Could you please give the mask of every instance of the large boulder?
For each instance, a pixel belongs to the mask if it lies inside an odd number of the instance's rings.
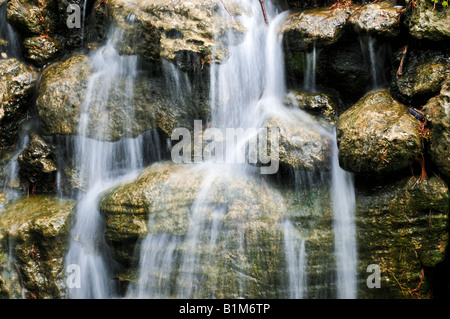
[[[396,5],[388,1],[384,1],[379,3],[371,3],[358,8],[349,19],[349,23],[358,34],[364,33],[384,37],[394,37],[400,34],[400,10]]]
[[[268,131],[268,153],[271,160],[277,160],[281,163],[296,170],[315,172],[329,170],[331,161],[330,135],[327,135],[325,128],[320,127],[318,123],[300,110],[293,109],[283,114],[276,116],[271,116],[265,126]],[[276,129],[279,133],[279,139],[276,145],[272,145],[272,134]],[[278,152],[272,152],[272,147],[278,147]]]
[[[169,136],[174,128],[179,127],[192,128],[194,118],[202,118],[208,112],[206,102],[200,98],[201,93],[189,91],[187,95],[182,97],[172,94],[174,87],[169,87],[163,77],[153,77],[143,76],[133,79],[131,96],[128,82],[126,76],[118,75],[113,79],[114,85],[109,85],[109,92],[106,97],[102,94],[94,94],[89,101],[89,123],[85,133],[89,137],[101,140],[116,141],[123,137],[135,137],[151,129],[158,129]],[[78,133],[80,116],[86,98],[90,78],[94,73],[93,66],[89,58],[83,55],[76,55],[63,62],[44,71],[40,85],[37,107],[41,124],[42,135],[72,135]],[[100,87],[103,80],[106,88],[111,78],[98,78],[95,84]]]
[[[25,120],[33,95],[35,82],[37,77],[37,73],[28,68],[27,65],[15,59],[0,60],[0,76],[2,80],[0,82],[0,143],[1,141],[0,149],[10,146],[16,143],[20,127]]]
[[[57,7],[57,0],[41,0],[37,1],[31,0],[10,0],[7,5],[7,14],[8,22],[25,35],[47,35],[56,31],[60,25],[59,17]]]
[[[18,162],[20,166],[20,175],[22,183],[28,186],[30,192],[32,191],[43,192],[41,191],[50,192],[55,190],[56,172],[57,174],[58,169],[55,163],[55,156],[52,147],[47,144],[42,138],[35,134],[31,134],[29,145],[18,155]]]
[[[59,40],[51,38],[48,36],[38,36],[26,38],[23,42],[24,52],[25,59],[31,63],[39,67],[41,67],[57,57],[61,52],[62,48],[62,44]]]
[[[287,267],[298,267],[296,254],[288,256],[285,246],[299,247],[303,238],[307,256],[308,297],[333,296],[333,275],[335,268],[331,210],[329,192],[325,188],[309,189],[296,196],[290,189],[278,189],[268,181],[245,174],[226,165],[190,165],[161,162],[147,167],[137,179],[108,190],[101,196],[100,209],[105,221],[105,237],[113,249],[113,255],[129,272],[116,275],[123,282],[131,281],[132,297],[186,297],[183,291],[184,278],[191,278],[195,284],[191,297],[250,298],[289,297]],[[198,261],[198,265],[187,264],[184,269],[180,269],[182,262],[190,261],[181,256],[191,257]],[[163,259],[165,268],[155,269]],[[293,227],[283,227],[288,219]],[[154,280],[155,272],[158,276],[161,270],[162,276]],[[163,242],[165,250],[158,249]],[[134,269],[140,263],[140,269]]]
[[[71,200],[64,200],[59,198],[43,196],[33,196],[29,198],[21,198],[8,203],[0,212],[0,249],[2,253],[0,265],[0,296],[4,298],[21,298],[23,293],[27,298],[63,298],[66,294],[66,288],[64,264],[64,257],[67,249],[70,227],[70,220],[76,203]]]
[[[355,6],[348,6],[334,9],[330,7],[311,9],[293,13],[287,19],[282,31],[285,44],[289,50],[298,51],[308,50],[312,48],[314,44],[321,47],[330,45],[338,41],[341,37],[348,20],[356,8]]]
[[[394,57],[394,67],[392,71],[391,89],[397,94],[399,98],[407,103],[418,104],[422,105],[430,98],[438,94],[444,81],[448,76],[450,72],[450,58],[449,51],[444,49],[425,50],[415,49],[410,49],[407,54],[402,67],[401,74],[397,74],[401,59],[403,55],[400,49]]]
[[[189,250],[189,243],[179,245],[175,248],[178,254],[184,254],[200,260],[211,258],[211,263],[203,263],[193,269],[180,269],[176,271],[192,272],[192,278],[201,278],[202,286],[194,289],[198,291],[189,296],[204,297],[214,295],[220,298],[239,296],[239,282],[246,287],[244,297],[274,297],[281,293],[277,284],[280,280],[279,266],[283,263],[278,246],[283,242],[277,226],[283,213],[281,197],[265,188],[262,182],[234,175],[226,177],[219,173],[193,166],[167,164],[163,163],[151,166],[142,173],[136,181],[117,187],[107,192],[100,201],[100,209],[107,221],[105,237],[120,252],[129,254],[134,251],[133,246],[126,248],[125,244],[135,241],[138,237],[155,236],[165,234],[178,241],[195,240],[194,252]],[[222,225],[217,226],[226,230],[226,235],[219,233],[214,246],[208,245],[212,235],[207,225],[214,220],[215,215],[220,216]],[[183,282],[181,278],[179,289],[183,290]],[[174,259],[173,262],[178,264],[183,261]],[[175,295],[184,294],[176,290]],[[193,177],[188,179],[183,176]]]
[[[84,55],[76,55],[63,62],[52,66],[42,72],[39,90],[39,95],[36,104],[40,120],[40,127],[44,135],[54,135],[58,134],[62,135],[77,134],[79,112],[85,96],[89,77],[92,73],[92,69],[88,57]]]
[[[449,191],[447,185],[441,180],[434,176],[417,183],[418,177],[409,177],[387,185],[373,185],[363,188],[359,188],[356,197],[356,215],[358,254],[358,269],[361,280],[359,284],[359,297],[364,298],[427,298],[432,295],[429,272],[445,259],[449,233],[448,227]],[[366,280],[370,274],[367,267],[373,264],[379,266],[381,273],[380,288],[369,289]]]
[[[337,125],[337,135],[339,150],[339,162],[342,168],[358,174],[380,175],[397,171],[410,167],[411,163],[421,154],[422,148],[421,138],[418,129],[419,123],[412,118],[407,107],[394,100],[387,89],[369,92],[354,105],[340,116]]]
[[[421,40],[425,40],[440,41],[444,40],[448,41],[450,38],[450,18],[448,15],[447,8],[443,8],[440,2],[434,6],[433,2],[424,0],[415,1],[415,7],[412,11],[409,21],[409,33],[415,38]],[[407,0],[408,4],[412,0]]]
[[[427,104],[423,107],[423,111],[428,121],[432,123],[430,146],[430,150],[429,150],[432,160],[436,165],[440,172],[450,178],[450,147],[449,143],[450,139],[450,81],[447,79],[443,86],[439,95],[430,99]]]
[[[119,52],[127,54],[138,54],[148,61],[153,61],[161,58],[178,63],[183,68],[187,69],[191,68],[189,57],[186,57],[186,53],[194,55],[206,61],[210,61],[213,51],[217,60],[223,60],[225,56],[224,46],[216,39],[224,36],[229,29],[234,29],[241,32],[243,27],[234,22],[229,26],[228,17],[221,17],[217,13],[222,6],[221,2],[210,0],[169,1],[147,0],[136,2],[132,2],[125,0],[108,1],[108,9],[115,24],[121,29],[125,31],[126,36],[117,44]],[[234,15],[242,11],[238,9],[233,1],[226,1],[228,12]]]
[[[290,92],[284,100],[285,103],[289,106],[302,109],[314,117],[319,120],[323,119],[334,125],[337,120],[339,111],[339,104],[338,100],[334,97],[328,94],[324,93],[315,93],[306,91],[297,90]]]

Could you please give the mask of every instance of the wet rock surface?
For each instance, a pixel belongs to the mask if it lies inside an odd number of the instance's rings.
[[[22,151],[18,158],[18,162],[20,166],[20,175],[22,184],[27,185],[29,191],[46,192],[51,192],[55,190],[56,186],[56,174],[58,170],[54,160],[55,155],[53,149],[40,137],[34,134],[31,134],[29,145]]]
[[[187,1],[170,1],[148,0],[133,3],[123,0],[108,1],[108,7],[115,22],[127,34],[118,45],[119,52],[126,54],[139,54],[146,60],[151,61],[163,58],[177,63],[184,69],[193,68],[189,60],[192,56],[211,61],[213,49],[215,58],[220,61],[225,58],[224,47],[217,41],[216,37],[221,38],[229,28],[225,19],[218,18],[215,14],[223,4],[216,1],[203,0]],[[234,13],[239,11],[234,1],[224,1],[228,11]],[[233,22],[232,28],[242,32],[242,27]]]
[[[331,124],[335,124],[337,120],[339,109],[338,107],[339,103],[336,98],[332,96],[325,93],[316,93],[305,91],[298,90],[290,92],[284,101],[288,105],[296,108],[300,108],[312,115],[317,119],[323,119]]]
[[[448,78],[442,87],[439,95],[430,99],[423,109],[427,119],[432,123],[430,142],[430,148],[429,152],[433,161],[437,166],[440,172],[450,178],[450,148],[449,144],[450,136],[450,83]]]
[[[333,249],[331,211],[329,205],[329,195],[326,190],[315,189],[301,198],[287,190],[278,190],[266,182],[252,177],[233,174],[224,176],[212,167],[198,165],[183,165],[165,162],[155,164],[145,169],[141,175],[133,181],[104,192],[100,201],[100,210],[106,223],[105,236],[114,249],[114,257],[124,264],[136,264],[139,256],[135,255],[135,242],[143,250],[144,240],[149,234],[159,241],[161,235],[168,236],[179,243],[176,249],[176,256],[167,267],[174,267],[175,278],[163,278],[171,288],[166,287],[165,293],[178,295],[174,288],[178,266],[181,262],[181,254],[187,250],[190,236],[195,232],[200,234],[195,250],[200,259],[199,267],[195,269],[194,278],[201,278],[203,285],[197,289],[197,297],[214,295],[219,298],[254,297],[277,297],[287,296],[286,275],[283,271],[286,260],[284,249],[282,220],[289,218],[296,225],[289,239],[293,241],[300,236],[306,239],[306,246],[311,257],[308,261],[310,285],[308,291],[309,296],[324,296],[332,290],[324,289],[324,284],[332,288],[333,258],[330,253]],[[217,242],[213,247],[209,246],[210,235],[208,223],[217,223]],[[137,282],[136,275],[117,274],[121,280]],[[323,205],[323,214],[314,214],[314,205]],[[240,292],[244,286],[245,295]],[[151,286],[150,290],[159,288]],[[191,178],[183,178],[188,174]]]
[[[25,58],[36,66],[41,67],[54,59],[59,55],[62,48],[62,44],[59,40],[55,40],[47,36],[40,36],[36,37],[26,38],[23,43],[23,46],[25,50]]]
[[[409,22],[409,32],[414,38],[421,39],[426,39],[434,41],[439,41],[443,40],[448,41],[450,37],[450,19],[447,10],[438,4],[435,7],[431,1],[419,1],[415,4],[415,8],[412,12]],[[412,0],[408,0],[407,3],[410,4]]]
[[[422,146],[418,130],[418,124],[409,113],[407,107],[394,100],[388,90],[379,90],[367,94],[359,101],[340,116],[337,125],[337,134],[339,149],[339,162],[342,168],[358,174],[382,174],[395,172],[409,167],[412,162],[421,154]]]
[[[418,182],[419,176],[412,176],[391,184],[376,187],[360,188],[357,197],[356,220],[357,230],[359,262],[359,272],[362,278],[367,278],[367,267],[372,264],[379,265],[381,273],[380,289],[368,289],[365,279],[359,283],[360,298],[428,298],[430,291],[430,281],[425,269],[436,266],[445,259],[448,242],[448,226],[449,192],[446,183],[435,177]]]
[[[428,99],[438,94],[444,81],[448,76],[450,72],[450,50],[423,50],[411,48],[407,54],[401,69],[401,74],[397,74],[401,57],[403,56],[401,50],[396,54],[393,73],[391,79],[391,88],[397,94],[399,98],[406,103],[425,104]]]
[[[30,70],[26,64],[15,59],[0,60],[0,74],[1,78],[0,85],[0,133],[1,143],[0,148],[3,148],[14,145],[19,133],[20,127],[24,122],[28,111],[32,103],[35,82],[37,78],[37,74],[32,70]]]
[[[75,205],[74,201],[40,195],[27,198],[21,198],[9,203],[4,207],[0,209],[0,250],[2,254],[2,260],[0,264],[0,295],[4,298],[19,298],[23,297],[31,299],[44,298],[63,298],[66,294],[66,287],[64,263],[64,258],[67,247],[70,227],[70,219]]]
[[[167,87],[164,78],[142,76],[136,79],[131,90],[127,88],[126,77],[114,79],[116,82],[108,96],[103,100],[95,95],[89,102],[92,107],[88,110],[91,115],[91,120],[87,129],[87,137],[103,140],[116,141],[123,137],[135,137],[151,129],[158,129],[170,136],[174,128],[179,127],[192,128],[194,116],[205,116],[208,112],[206,101],[198,100],[199,92],[191,92],[189,96],[178,97],[172,94],[173,88]],[[90,60],[85,55],[78,55],[50,68],[43,74],[37,106],[41,123],[42,135],[71,135],[78,133],[79,119],[84,109],[89,79],[93,72]],[[127,120],[127,115],[132,118]]]

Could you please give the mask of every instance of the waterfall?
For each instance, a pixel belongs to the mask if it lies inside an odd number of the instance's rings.
[[[1,49],[1,39],[5,40],[7,42],[6,49],[6,53],[8,57],[20,58],[21,54],[20,49],[20,44],[18,36],[16,32],[12,27],[7,21],[7,2],[0,6],[0,51]]]
[[[27,146],[29,142],[29,134],[31,123],[27,123],[21,128],[16,148],[16,150],[11,158],[8,162],[6,169],[7,174],[4,181],[3,188],[3,193],[7,195],[8,202],[19,196],[17,189],[21,186],[19,179],[19,168],[18,157]],[[15,184],[19,183],[19,185]]]
[[[266,10],[270,26],[266,26],[258,1],[240,1],[240,5],[245,13],[237,18],[247,31],[240,42],[232,31],[227,34],[225,43],[240,43],[228,47],[229,56],[226,61],[211,66],[210,98],[212,113],[211,127],[220,128],[262,128],[271,116],[278,116],[316,131],[336,147],[336,139],[330,127],[325,128],[302,110],[285,107],[282,101],[286,94],[280,27],[287,17],[287,13],[278,14],[271,2],[266,2]],[[186,233],[182,236],[152,231],[155,221],[150,216],[148,224],[149,233],[140,245],[137,283],[128,286],[127,298],[188,298],[215,297],[215,286],[220,278],[215,278],[205,287],[206,280],[199,282],[200,277],[204,278],[209,266],[215,263],[219,239],[224,247],[228,247],[227,239],[229,230],[224,228],[223,221],[228,213],[213,200],[218,192],[226,198],[228,189],[222,184],[223,180],[237,175],[252,178],[255,174],[251,165],[237,165],[214,163],[206,160],[197,167],[204,175],[197,194],[189,210],[190,223]],[[337,294],[339,298],[356,298],[355,273],[356,258],[353,219],[354,193],[350,175],[339,168],[336,149],[333,154],[331,189],[332,207],[335,218],[335,247],[337,270]],[[287,281],[287,297],[296,299],[312,297],[308,295],[308,230],[300,229],[286,216],[278,227],[283,234]],[[165,78],[170,83],[174,94],[179,94],[190,87],[183,74],[168,62],[164,60]],[[308,88],[315,91],[315,77],[316,51],[315,46],[308,59]],[[247,258],[244,240],[244,232],[237,230],[234,248],[243,259]],[[237,279],[237,291],[233,293],[237,298],[246,296],[244,274],[240,274]],[[300,187],[307,188],[312,179],[307,172],[295,171]],[[330,283],[321,281],[318,285],[325,285]],[[237,147],[231,152],[238,152]]]
[[[307,286],[306,260],[307,258],[305,246],[305,239],[301,238],[290,221],[286,220],[283,224],[284,237],[287,265],[289,280],[289,297],[293,299],[302,299],[306,298]]]
[[[380,87],[386,83],[386,80],[384,72],[385,55],[387,54],[387,49],[385,44],[381,45],[378,44],[376,38],[368,34],[363,34],[358,36],[362,54],[366,65],[370,72],[371,78],[371,85],[370,89],[376,89]]]
[[[316,92],[316,67],[317,61],[316,44],[314,40],[312,52],[306,52],[306,68],[304,76],[304,89],[308,91],[315,92]]]
[[[337,280],[338,288],[337,297],[343,299],[352,299],[356,298],[356,277],[357,267],[356,263],[357,259],[356,239],[356,235],[354,219],[355,201],[355,195],[352,175],[340,168],[338,160],[338,151],[336,143],[334,143],[332,153],[333,153],[332,162],[332,205],[334,214],[335,251],[337,262]]]
[[[80,176],[86,189],[79,193],[74,225],[71,232],[70,246],[66,258],[66,265],[78,265],[81,270],[81,288],[76,287],[70,290],[70,298],[106,298],[114,296],[114,287],[111,280],[111,270],[113,263],[107,253],[105,240],[103,236],[104,222],[99,213],[98,208],[99,195],[116,184],[134,176],[137,170],[143,167],[143,148],[144,134],[136,138],[124,137],[118,141],[106,141],[102,138],[109,135],[108,119],[109,121],[108,106],[111,91],[115,89],[123,92],[124,99],[123,104],[124,116],[128,117],[125,126],[129,128],[131,115],[134,106],[133,97],[133,84],[137,75],[137,56],[120,56],[114,47],[114,43],[122,37],[122,32],[114,28],[109,35],[107,43],[90,57],[94,72],[88,81],[87,92],[81,111],[79,125],[79,131],[75,141],[76,163]],[[91,128],[91,120],[101,124]]]

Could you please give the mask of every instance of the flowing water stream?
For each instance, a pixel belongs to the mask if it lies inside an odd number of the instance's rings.
[[[104,225],[97,207],[100,194],[107,189],[134,176],[145,164],[143,160],[143,137],[125,138],[115,142],[104,141],[102,137],[109,134],[107,105],[111,90],[121,88],[130,99],[124,102],[125,114],[133,113],[133,86],[138,70],[137,56],[120,56],[112,44],[123,35],[113,28],[106,44],[90,57],[94,70],[88,85],[88,91],[80,117],[79,132],[74,143],[79,174],[85,185],[77,196],[78,206],[65,265],[78,264],[82,271],[81,282],[90,284],[71,290],[71,298],[105,298],[117,296],[117,289],[111,280],[114,264],[107,252],[103,231]],[[227,254],[227,248],[237,253],[237,259],[245,260],[255,257],[249,255],[245,242],[246,233],[237,224],[232,236],[225,225],[228,208],[215,202],[212,198],[229,196],[227,178],[237,177],[249,180],[258,179],[258,172],[253,165],[245,164],[214,163],[206,160],[195,169],[203,176],[196,196],[190,208],[190,222],[184,236],[150,232],[140,245],[137,282],[129,286],[126,296],[130,298],[180,298],[219,297],[216,287],[221,284],[219,276],[205,284],[198,281],[201,272],[208,272],[208,267],[217,262],[215,256],[220,253]],[[283,103],[286,91],[280,28],[288,13],[278,13],[273,3],[266,1],[266,9],[269,25],[265,23],[259,1],[246,0],[239,2],[245,13],[237,18],[247,31],[241,41],[234,39],[237,35],[229,31],[227,43],[240,43],[229,47],[229,57],[226,62],[211,66],[211,81],[210,98],[212,113],[211,126],[218,128],[262,128],[271,116],[277,115],[313,129],[336,144],[332,128],[325,127],[300,110],[287,108]],[[339,168],[335,146],[331,168],[332,178],[330,186],[334,219],[334,233],[337,274],[337,298],[355,298],[356,251],[353,220],[354,194],[351,176]],[[308,249],[307,237],[303,237],[291,220],[286,215],[276,227],[283,233],[286,268],[287,279],[286,298],[308,298]],[[188,79],[166,60],[163,65],[166,82],[172,83],[173,93],[182,97],[184,90],[191,90]],[[248,283],[255,279],[241,271],[232,296],[243,297],[247,296]],[[310,61],[311,67],[308,83],[312,83],[308,89],[315,91],[315,67],[316,53],[314,48]],[[91,120],[101,114],[102,118],[95,118],[97,125],[92,136]],[[298,182],[304,187],[305,176],[299,173]],[[229,151],[234,155],[242,150],[239,145]],[[149,217],[148,229],[152,229],[156,221]],[[217,14],[228,16],[225,10]],[[155,162],[159,159],[155,149]],[[246,222],[259,223],[257,219]]]
[[[6,53],[8,57],[13,58],[18,58],[21,56],[21,52],[19,38],[17,32],[13,28],[7,21],[6,16],[7,18],[7,2],[0,6],[0,52],[1,50],[1,41],[2,39],[6,41]]]
[[[269,27],[265,24],[258,1],[242,1],[241,5],[247,13],[238,18],[247,31],[241,44],[229,48],[230,56],[226,62],[211,67],[211,88],[212,126],[219,128],[239,128],[262,127],[271,116],[275,115],[297,120],[297,125],[308,125],[336,143],[334,134],[302,111],[289,109],[283,105],[282,100],[286,93],[284,77],[283,53],[281,43],[280,27],[286,18],[286,13],[277,13],[275,7],[266,2]],[[150,233],[141,245],[138,283],[130,286],[127,297],[164,298],[176,296],[180,298],[215,297],[215,280],[208,288],[198,281],[199,276],[205,263],[214,263],[214,252],[219,238],[228,237],[222,223],[227,212],[217,207],[211,212],[211,196],[218,191],[221,177],[236,174],[252,178],[255,170],[250,164],[238,165],[222,164],[218,166],[205,161],[200,166],[206,173],[196,198],[191,207],[191,223],[184,238],[158,233]],[[334,151],[332,163],[332,206],[335,216],[334,228],[337,271],[337,298],[355,298],[356,251],[353,224],[353,209],[354,193],[350,175],[339,168],[337,160],[337,153]],[[287,298],[308,298],[307,291],[308,284],[306,239],[302,237],[291,221],[284,218],[279,227],[284,233],[284,244],[288,281]],[[311,90],[315,91],[315,74],[316,52],[314,47],[308,64],[310,68],[308,82]],[[239,279],[236,297],[245,297],[245,279]],[[238,241],[238,251],[245,257],[246,251],[243,239]],[[204,246],[210,253],[206,260],[198,248]],[[297,177],[301,185],[309,178],[300,172]],[[229,32],[227,43],[235,43],[234,34]],[[169,283],[176,281],[175,288],[169,289]],[[150,217],[149,230],[154,221]],[[242,231],[239,236],[246,236]]]

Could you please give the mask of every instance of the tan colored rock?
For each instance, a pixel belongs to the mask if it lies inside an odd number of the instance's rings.
[[[340,116],[337,125],[337,135],[339,150],[339,162],[342,168],[360,174],[372,174],[379,175],[393,172],[407,168],[421,154],[422,148],[418,128],[419,123],[411,117],[407,107],[394,100],[387,89],[369,92],[354,105]]]
[[[212,51],[218,61],[225,59],[225,48],[215,39],[221,37],[231,28],[241,32],[243,28],[235,23],[229,27],[227,19],[216,16],[219,6],[223,6],[219,1],[209,0],[170,1],[152,0],[141,0],[133,2],[125,0],[113,0],[108,3],[112,18],[119,28],[126,32],[124,39],[118,46],[120,52],[126,54],[140,54],[145,60],[152,61],[162,58],[182,64],[182,68],[187,69],[193,67],[188,65],[189,61],[184,55],[189,54],[197,55],[206,61],[211,61]],[[236,7],[229,5],[230,9]],[[228,3],[234,1],[224,1]]]
[[[26,298],[61,298],[65,296],[66,285],[65,281],[64,258],[67,248],[70,226],[70,221],[75,205],[74,201],[45,196],[32,197],[28,198],[21,198],[7,204],[0,212],[0,249],[3,257],[0,275],[0,295],[10,298],[20,298],[23,291]]]

